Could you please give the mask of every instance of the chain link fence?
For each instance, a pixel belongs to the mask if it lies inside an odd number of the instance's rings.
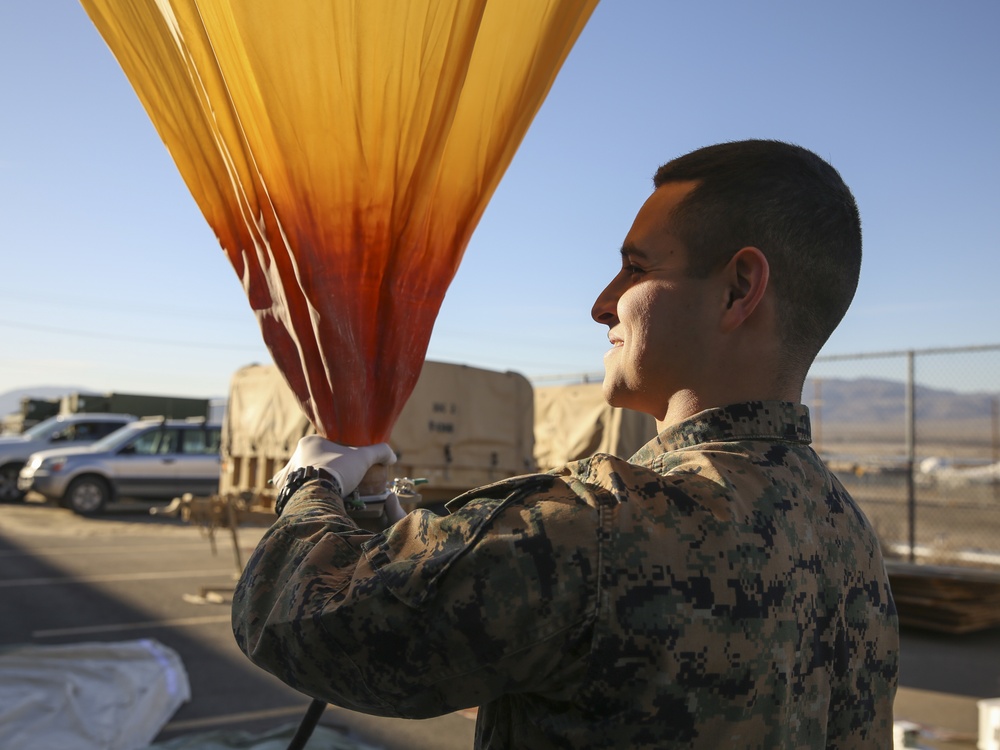
[[[1000,345],[899,351],[818,357],[803,390],[803,401],[810,407],[815,448],[850,491],[878,531],[887,557],[923,563],[1000,569]]]

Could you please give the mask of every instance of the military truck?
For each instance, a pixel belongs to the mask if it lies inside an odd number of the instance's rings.
[[[19,402],[19,410],[4,416],[2,420],[2,429],[0,429],[0,435],[18,435],[47,419],[59,414],[60,400],[28,397],[22,397]]]
[[[520,373],[494,371],[463,365],[426,361],[412,393],[388,439],[399,459],[390,469],[390,476],[427,480],[419,486],[419,507],[445,502],[464,490],[535,470],[534,447],[533,394],[531,383]],[[219,495],[241,496],[252,507],[272,507],[276,489],[268,481],[286,463],[301,436],[315,432],[277,368],[272,365],[250,365],[237,370],[232,379],[222,434],[222,465]]]
[[[5,416],[0,421],[3,427],[0,433],[14,435],[19,434],[53,416],[86,413],[126,413],[141,416],[160,416],[173,419],[204,418],[214,422],[213,399],[111,392],[101,393],[71,392],[59,398],[45,399],[26,397],[20,399],[20,410]]]
[[[60,413],[65,414],[85,412],[125,412],[145,416],[159,416],[175,419],[200,418],[210,418],[210,399],[199,398],[110,392],[105,394],[85,393],[71,393],[61,398]]]

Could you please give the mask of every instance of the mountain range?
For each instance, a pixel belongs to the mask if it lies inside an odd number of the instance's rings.
[[[804,401],[814,414],[819,413],[825,423],[865,423],[902,419],[905,414],[906,388],[904,382],[872,378],[845,379],[825,378],[820,381],[818,392],[814,381],[807,381],[804,390]],[[998,396],[991,393],[963,393],[915,385],[916,416],[918,420],[960,420],[989,418]],[[25,397],[46,399],[59,398],[70,393],[92,393],[87,389],[70,386],[40,386],[13,390],[0,394],[0,417],[19,411],[21,399]]]
[[[824,378],[819,383],[818,392],[814,380],[808,380],[803,391],[804,401],[815,415],[818,411],[826,423],[868,423],[903,419],[906,412],[906,386],[904,382],[871,378],[846,379]],[[952,421],[991,417],[996,394],[986,393],[963,393],[914,385],[915,418],[919,421]]]

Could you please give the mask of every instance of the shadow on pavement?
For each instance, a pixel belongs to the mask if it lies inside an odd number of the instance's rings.
[[[157,737],[158,741],[219,729],[235,729],[256,733],[301,720],[311,700],[250,663],[236,646],[229,623],[230,595],[226,591],[235,573],[228,534],[219,536],[215,556],[202,532],[178,520],[148,515],[148,504],[114,509],[98,519],[83,519],[62,508],[35,503],[0,506],[0,648],[11,645],[122,641],[150,637],[179,653],[191,685],[192,700],[181,707]],[[441,750],[471,747],[474,723],[467,718],[453,715],[416,723],[366,716],[328,706],[320,723],[389,750]],[[205,583],[218,583],[224,594],[221,603],[195,604],[186,595]],[[244,560],[264,529],[240,529],[240,543]]]

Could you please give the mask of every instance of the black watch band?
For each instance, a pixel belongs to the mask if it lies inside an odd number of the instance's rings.
[[[315,466],[305,466],[296,469],[289,473],[275,500],[274,507],[275,513],[280,516],[289,500],[295,492],[308,482],[318,480],[327,484],[329,489],[338,495],[343,496],[343,491],[338,480],[328,470]]]

